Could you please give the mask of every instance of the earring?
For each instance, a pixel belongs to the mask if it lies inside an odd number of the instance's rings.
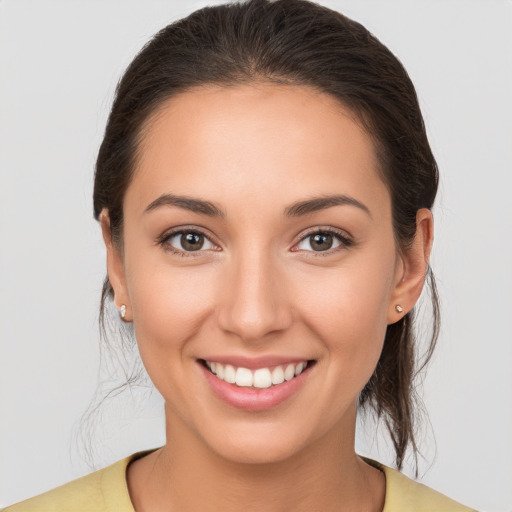
[[[398,313],[402,313],[403,311],[402,305],[401,307],[398,303],[395,307],[395,309]]]
[[[123,320],[126,316],[126,304],[125,306],[124,304],[120,306],[119,311],[120,316]]]

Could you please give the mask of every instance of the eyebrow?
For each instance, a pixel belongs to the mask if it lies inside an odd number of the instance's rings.
[[[296,202],[285,209],[285,216],[290,217],[296,217],[305,215],[336,206],[343,206],[348,205],[356,207],[360,209],[372,217],[368,207],[356,199],[346,195],[333,195],[331,196],[324,196]],[[213,217],[225,218],[224,212],[212,202],[195,198],[170,194],[162,194],[145,208],[144,214],[164,206],[174,206],[198,213]]]
[[[372,218],[371,212],[368,207],[356,199],[346,195],[334,195],[330,196],[324,196],[297,202],[293,204],[285,209],[285,215],[289,217],[295,217],[305,215],[336,206],[344,206],[346,205],[353,206],[360,209],[366,213]]]
[[[174,206],[194,212],[213,217],[219,217],[221,218],[225,216],[224,212],[221,209],[211,202],[185,196],[179,196],[171,194],[162,194],[145,208],[144,214],[164,206]]]

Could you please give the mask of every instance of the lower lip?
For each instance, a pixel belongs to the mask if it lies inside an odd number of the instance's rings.
[[[313,366],[308,364],[307,368],[299,375],[289,380],[277,385],[262,389],[258,389],[247,387],[241,387],[231,384],[219,379],[199,362],[199,365],[203,372],[208,383],[216,396],[229,405],[238,409],[249,411],[262,411],[270,409],[282,403],[296,393],[304,383],[308,376]]]

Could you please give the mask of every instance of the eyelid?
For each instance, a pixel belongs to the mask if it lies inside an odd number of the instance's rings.
[[[160,245],[165,250],[178,255],[188,257],[195,257],[199,256],[203,253],[214,250],[215,251],[221,250],[219,245],[213,239],[212,235],[208,234],[205,229],[194,225],[186,225],[184,226],[178,226],[168,229],[156,239],[156,243]],[[185,234],[190,233],[198,234],[205,237],[215,248],[213,249],[208,249],[193,251],[183,251],[167,243],[172,238],[181,234]]]
[[[162,246],[166,250],[182,256],[192,257],[196,257],[205,252],[213,250],[218,251],[222,250],[219,245],[214,241],[214,237],[203,228],[193,225],[185,225],[171,228],[165,232],[156,239],[156,243]],[[301,234],[299,239],[294,243],[290,250],[293,252],[304,252],[311,253],[316,256],[328,255],[352,246],[354,242],[352,236],[344,230],[332,227],[315,226],[306,230]],[[203,236],[216,248],[196,251],[183,251],[165,243],[175,236],[185,233],[195,233]],[[323,251],[312,251],[296,248],[302,241],[316,234],[329,234],[333,236],[340,242],[340,246]]]
[[[350,247],[354,244],[353,237],[347,232],[338,228],[330,227],[316,226],[309,229],[302,233],[298,241],[294,243],[290,250],[293,252],[300,252],[311,253],[315,256],[320,256],[332,254],[340,250]],[[309,237],[310,237],[316,234],[329,234],[336,238],[340,243],[340,246],[323,251],[312,251],[296,248],[299,244]]]

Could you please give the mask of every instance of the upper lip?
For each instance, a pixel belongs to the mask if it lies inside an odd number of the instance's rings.
[[[224,356],[219,355],[213,356],[214,355],[201,358],[203,361],[214,362],[235,367],[241,367],[249,369],[254,369],[277,366],[289,364],[295,364],[311,360],[311,358],[305,357],[273,355],[269,355],[254,357],[228,355]]]

